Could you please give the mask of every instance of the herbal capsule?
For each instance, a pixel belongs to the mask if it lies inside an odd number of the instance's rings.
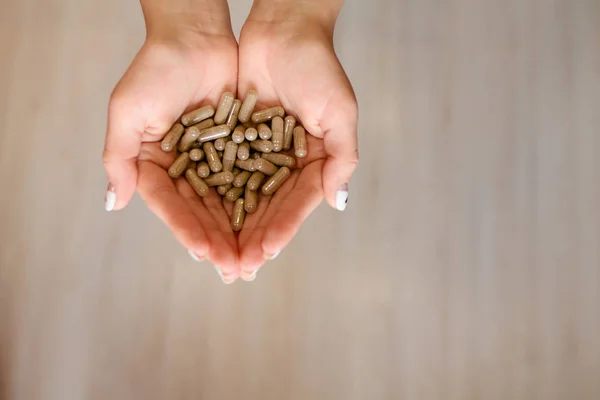
[[[238,198],[234,204],[232,215],[231,226],[233,231],[237,232],[241,230],[243,226],[245,218],[244,199]]]
[[[244,197],[245,201],[244,208],[247,213],[251,214],[256,212],[258,208],[258,195],[257,191],[250,190],[249,187],[246,187]]]
[[[226,144],[225,150],[223,156],[223,171],[232,171],[237,157],[238,146],[235,142],[231,141]]]
[[[232,188],[232,184],[228,184],[224,185],[221,185],[217,187],[217,191],[219,195],[224,196],[225,196],[228,191]]]
[[[215,110],[212,105],[208,105],[192,111],[182,116],[181,120],[182,124],[186,126],[190,126],[198,123],[211,117],[215,114]]]
[[[200,130],[195,127],[191,127],[186,129],[185,133],[181,139],[179,143],[178,150],[181,152],[186,152],[190,150],[200,135]]]
[[[230,112],[233,106],[233,101],[234,103],[235,98],[233,94],[229,92],[222,93],[222,95],[218,103],[216,111],[214,115],[215,124],[220,125],[225,123]]]
[[[231,132],[236,126],[238,122],[239,111],[240,111],[242,103],[240,100],[236,99],[237,100],[234,100],[233,106],[229,114],[225,123],[229,126]]]
[[[204,154],[203,150],[199,149],[192,149],[189,153],[189,157],[191,161],[199,161],[203,159],[204,155]]]
[[[281,117],[277,116],[272,120],[271,124],[272,136],[271,140],[273,144],[273,152],[279,152],[283,149],[284,135],[284,121]]]
[[[198,142],[202,143],[215,140],[221,138],[223,138],[229,135],[231,131],[227,125],[223,124],[224,125],[219,125],[203,130],[200,134],[198,138]]]
[[[253,123],[251,120],[245,123],[242,123],[243,127],[246,129],[252,128],[255,129],[257,128],[257,124]]]
[[[204,151],[206,160],[209,166],[211,171],[216,173],[222,171],[222,164],[220,160],[216,150],[211,142],[204,143]]]
[[[220,138],[214,141],[213,145],[214,145],[216,150],[219,151],[223,151],[227,142],[231,141],[231,137],[230,136],[226,136],[228,137]]]
[[[255,171],[248,180],[246,184],[249,189],[253,191],[257,191],[259,188],[265,176],[262,172],[258,171]]]
[[[258,137],[258,132],[254,127],[253,129],[252,127],[245,130],[245,139],[251,142],[257,139]]]
[[[234,177],[233,184],[233,186],[238,187],[243,187],[247,182],[252,175],[252,172],[248,171],[244,171]]]
[[[235,166],[243,170],[252,172],[256,171],[255,164],[254,166],[255,160],[251,159],[245,160],[239,160],[239,159],[235,161]]]
[[[176,178],[182,175],[185,171],[189,162],[189,153],[185,152],[178,156],[178,157],[170,167],[168,173],[171,178]]]
[[[207,178],[210,174],[210,169],[207,163],[203,161],[198,164],[197,171],[198,176],[202,178]]]
[[[262,187],[262,193],[265,195],[272,195],[276,190],[280,188],[283,183],[291,176],[291,170],[286,167],[281,167],[273,176],[268,179],[266,183]]]
[[[261,157],[266,160],[280,167],[285,166],[289,168],[294,168],[296,164],[296,161],[294,157],[288,156],[284,154],[278,153],[264,153]]]
[[[264,123],[262,123],[258,125],[257,129],[259,137],[264,140],[270,140],[272,136],[272,132],[268,125]]]
[[[227,201],[234,202],[240,198],[244,193],[244,188],[242,187],[233,187],[225,193],[225,198]]]
[[[306,157],[307,153],[307,147],[306,134],[304,128],[300,126],[296,126],[293,131],[295,156],[298,158],[302,158]]]
[[[206,197],[209,193],[209,187],[198,175],[194,169],[188,169],[185,174],[187,180],[190,184],[194,190],[200,197]]]
[[[243,123],[247,123],[250,120],[256,104],[258,96],[257,92],[254,90],[250,90],[247,94],[241,106],[238,116],[238,120]]]
[[[232,172],[228,171],[223,171],[225,172],[220,172],[212,175],[205,179],[206,184],[209,186],[219,186],[228,184],[233,182],[234,177]]]
[[[240,128],[242,129],[238,129],[239,127],[237,128],[236,129],[231,136],[232,140],[237,144],[239,144],[243,142],[245,138],[243,127]]]
[[[250,147],[249,143],[245,141],[246,142],[241,143],[238,147],[237,157],[241,160],[247,160],[250,156]]]
[[[234,175],[234,177],[241,173],[242,172],[244,171],[236,167],[234,167],[233,171],[232,171]]]
[[[204,130],[215,126],[214,120],[211,118],[204,120],[199,123],[192,126],[192,127],[196,128],[202,132]]]
[[[290,149],[292,145],[293,133],[293,129],[294,129],[296,125],[296,121],[295,117],[291,116],[287,116],[285,119],[284,124],[284,129],[283,150],[286,150],[284,151],[290,150]]]
[[[255,160],[255,166],[256,170],[257,170],[264,173],[264,174],[269,176],[273,175],[278,171],[278,167],[273,164],[265,159],[260,158],[262,159],[259,159]]]
[[[173,151],[176,147],[180,139],[184,132],[184,128],[182,124],[176,122],[173,126],[165,136],[161,143],[161,147],[163,151],[168,152]]]
[[[272,142],[265,140],[257,140],[250,142],[250,144],[251,148],[255,150],[260,152],[267,153],[271,152],[273,150],[273,146]]]
[[[270,108],[265,110],[259,111],[252,114],[252,122],[259,124],[270,120],[277,116],[284,117],[286,111],[280,105],[276,107]]]

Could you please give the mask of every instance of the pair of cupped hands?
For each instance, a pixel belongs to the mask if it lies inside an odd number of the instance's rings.
[[[106,200],[107,210],[119,210],[127,205],[136,189],[148,206],[170,229],[195,260],[209,259],[226,284],[239,279],[254,280],[257,271],[266,261],[274,258],[290,242],[305,220],[324,198],[333,207],[343,211],[347,197],[348,182],[358,162],[357,139],[357,104],[351,85],[333,49],[333,25],[299,18],[269,22],[253,17],[252,12],[242,30],[239,46],[227,20],[221,28],[200,29],[198,25],[179,23],[153,30],[148,26],[147,40],[111,95],[106,141],[103,159],[109,182]],[[230,225],[232,207],[213,190],[209,196],[200,199],[183,177],[173,181],[165,172],[175,159],[175,152],[165,153],[160,149],[160,141],[182,114],[205,104],[216,105],[223,92],[230,91],[242,100],[251,88],[260,95],[256,110],[280,104],[306,128],[309,152],[306,158],[298,160],[300,169],[271,197],[261,196],[257,213],[248,214],[242,232],[234,233]]]

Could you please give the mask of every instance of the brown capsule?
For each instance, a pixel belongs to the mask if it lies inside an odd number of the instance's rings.
[[[235,166],[243,170],[252,172],[256,171],[255,164],[254,166],[255,160],[251,159],[245,160],[239,160],[239,159],[235,161]]]
[[[243,226],[245,218],[244,199],[238,198],[234,204],[232,215],[231,226],[233,231],[237,232],[241,230]]]
[[[223,124],[206,129],[201,132],[197,140],[201,143],[211,141],[229,136],[230,130],[227,125]]]
[[[285,119],[284,124],[284,129],[283,150],[287,151],[291,149],[292,145],[293,133],[293,129],[294,129],[296,125],[296,121],[295,117],[291,116],[287,116]]]
[[[258,137],[258,132],[254,127],[253,129],[252,127],[245,130],[245,139],[251,142],[256,140]]]
[[[241,106],[238,116],[238,120],[243,123],[247,123],[250,120],[256,104],[258,96],[257,92],[254,90],[249,90]]]
[[[241,173],[242,172],[244,171],[236,167],[234,167],[233,171],[234,177]]]
[[[257,128],[257,124],[253,123],[251,120],[245,123],[242,123],[242,126],[246,129],[252,128],[255,129]]]
[[[185,152],[178,156],[178,157],[170,167],[168,173],[171,178],[176,178],[182,175],[186,170],[187,166],[189,162],[189,153]]]
[[[197,168],[197,163],[195,161],[191,161],[191,159],[188,163],[187,168],[186,166],[186,171],[190,169],[193,169],[195,172]]]
[[[193,126],[202,132],[204,130],[215,126],[214,120],[211,118],[204,120],[197,124],[193,125]]]
[[[234,177],[233,184],[233,186],[238,187],[243,187],[247,182],[252,175],[252,172],[248,171],[244,171]]]
[[[262,172],[256,170],[248,180],[246,184],[249,189],[253,191],[257,191],[259,188],[265,176]]]
[[[279,152],[283,149],[284,135],[284,120],[278,116],[273,119],[271,123],[272,137],[271,139],[273,144],[273,152]]]
[[[265,195],[272,195],[276,190],[280,188],[283,184],[291,175],[291,170],[286,167],[281,167],[273,176],[268,179],[262,187],[262,193]]]
[[[244,193],[244,188],[242,187],[233,187],[225,193],[225,198],[227,201],[234,202],[241,197]]]
[[[256,212],[258,208],[258,195],[257,191],[250,190],[249,187],[246,187],[244,196],[245,202],[244,208],[247,213],[251,214]]]
[[[250,144],[251,148],[255,150],[260,152],[267,153],[271,152],[273,150],[273,146],[272,142],[265,140],[257,140],[250,142]]]
[[[272,132],[268,125],[264,123],[262,123],[258,125],[257,129],[259,137],[264,140],[270,140],[272,136]]]
[[[278,171],[278,167],[276,166],[272,163],[263,158],[255,160],[255,166],[256,170],[257,170],[264,173],[264,174],[269,176],[273,175]]]
[[[209,166],[211,171],[216,173],[222,171],[222,164],[219,157],[217,152],[214,146],[211,142],[208,142],[203,145],[206,160]]]
[[[250,156],[250,146],[248,142],[245,141],[239,145],[238,148],[237,157],[241,160],[247,160]]]
[[[235,99],[233,105],[233,106],[229,114],[225,123],[229,126],[231,132],[234,128],[235,128],[238,122],[239,111],[240,111],[242,103],[240,99]]]
[[[284,117],[285,111],[282,106],[273,107],[268,109],[252,113],[252,122],[259,124],[264,122],[269,121],[275,117],[275,116]]]
[[[200,135],[200,130],[195,127],[191,127],[186,129],[184,134],[179,143],[178,150],[181,152],[186,152],[190,150]]]
[[[189,153],[190,160],[193,161],[200,161],[203,159],[204,155],[204,154],[203,150],[199,149],[192,149]]]
[[[232,184],[228,184],[224,185],[221,185],[217,187],[217,191],[219,195],[224,196],[225,196],[228,191],[232,188]]]
[[[202,178],[207,178],[210,174],[211,171],[210,170],[208,163],[203,161],[198,164],[197,170],[197,174]]]
[[[229,92],[224,92],[219,101],[214,117],[215,122],[218,126],[225,123],[230,112],[233,106],[235,98],[233,94]]]
[[[190,184],[194,190],[200,197],[206,197],[209,193],[209,186],[205,183],[203,179],[199,177],[197,173],[192,169],[188,169],[185,174],[187,180]]]
[[[225,150],[223,156],[223,171],[232,171],[237,157],[238,146],[235,142],[231,141],[226,144]]]
[[[165,136],[161,143],[161,147],[163,151],[168,152],[172,151],[176,148],[177,144],[182,136],[184,132],[184,128],[182,124],[176,122],[173,126]]]
[[[231,136],[232,140],[237,144],[239,144],[243,142],[245,137],[243,129],[243,126],[242,129],[236,129]]]
[[[208,105],[192,111],[183,115],[181,119],[182,124],[186,126],[190,126],[198,123],[211,117],[215,114],[215,110],[212,105]]]
[[[278,153],[263,153],[261,157],[266,160],[280,167],[285,166],[289,168],[294,168],[296,164],[295,158],[284,154]]]
[[[232,172],[228,171],[223,171],[225,172],[220,172],[209,176],[209,177],[205,179],[205,181],[208,186],[216,186],[225,185],[233,182],[234,177]]]
[[[227,142],[231,141],[231,137],[229,136],[228,136],[224,138],[220,138],[214,141],[213,145],[214,145],[216,150],[219,151],[223,151]]]
[[[305,129],[301,126],[296,126],[293,131],[295,156],[298,158],[303,158],[307,156],[307,143]]]

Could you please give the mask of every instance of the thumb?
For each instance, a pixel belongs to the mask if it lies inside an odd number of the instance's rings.
[[[143,119],[138,117],[139,113],[132,109],[132,105],[124,98],[113,94],[109,106],[108,125],[103,156],[103,162],[109,182],[105,199],[105,207],[107,211],[119,210],[125,207],[131,199],[136,189],[138,171],[137,166],[137,160],[140,150],[144,124]]]

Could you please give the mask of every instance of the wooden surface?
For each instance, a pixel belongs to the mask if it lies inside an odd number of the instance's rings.
[[[126,211],[108,214],[103,209],[105,178],[100,160],[108,95],[143,40],[143,22],[135,0],[2,0],[0,10],[0,398],[13,400],[126,399],[342,399],[600,399],[600,20],[600,3],[596,0],[454,0],[348,0],[336,30],[336,47],[356,90],[361,109],[360,135],[361,163],[351,186],[349,209],[342,215],[322,205],[279,258],[265,266],[254,283],[223,286],[209,264],[195,264],[137,197]],[[232,1],[233,20],[238,29],[249,8],[248,1]]]

